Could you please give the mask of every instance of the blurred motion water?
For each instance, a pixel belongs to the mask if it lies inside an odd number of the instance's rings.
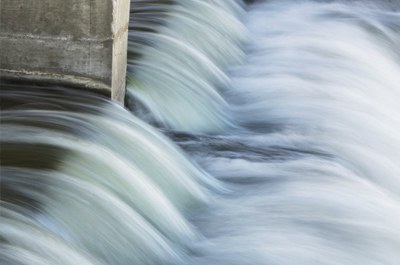
[[[238,18],[244,12],[241,1],[231,0],[218,1],[214,0],[179,0],[177,1],[133,1],[129,38],[128,71],[128,97],[137,99],[143,107],[139,109],[134,103],[128,102],[128,107],[135,108],[137,112],[148,121],[152,121],[174,130],[196,132],[217,132],[231,125],[231,119],[228,106],[221,94],[229,85],[229,79],[223,70],[228,66],[241,61],[244,57],[244,53],[240,47],[241,43],[246,39],[246,30]]]
[[[129,107],[139,118],[98,95],[70,89],[7,84],[1,88],[1,177],[0,264],[212,264],[319,265],[398,265],[400,261],[400,23],[399,3],[393,1],[330,1],[260,0],[246,7],[241,1],[197,0],[185,1],[133,0],[130,33]],[[145,123],[161,126],[158,130]]]
[[[216,204],[196,216],[195,222],[208,239],[207,245],[200,247],[206,254],[194,259],[194,264],[243,264],[310,265],[377,264],[394,265],[400,263],[400,36],[400,13],[377,2],[353,1],[349,2],[279,1],[260,1],[249,9],[246,22],[252,38],[247,47],[248,56],[244,64],[232,69],[233,85],[225,97],[232,107],[235,121],[242,126],[243,131],[229,131],[227,135],[203,139],[199,142],[188,140],[181,143],[211,174],[228,183],[234,192],[217,200]]]
[[[183,215],[190,208],[199,207],[210,199],[209,190],[217,191],[222,189],[221,185],[188,160],[183,153],[164,136],[120,107],[96,95],[64,88],[48,88],[28,86],[3,85],[1,92],[2,111],[1,116],[1,150],[2,210],[0,233],[3,245],[1,258],[2,264],[151,264],[165,260],[176,263],[189,248],[189,244],[200,236]]]

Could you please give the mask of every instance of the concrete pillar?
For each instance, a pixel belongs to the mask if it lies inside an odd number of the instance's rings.
[[[130,0],[0,0],[0,74],[2,79],[23,79],[70,85],[77,87],[106,90],[111,91],[111,97],[118,101],[123,102],[125,91],[125,83],[129,10]]]

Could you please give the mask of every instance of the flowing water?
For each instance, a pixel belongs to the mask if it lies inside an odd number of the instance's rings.
[[[185,1],[133,0],[132,5],[127,103],[134,115],[100,95],[64,88],[49,88],[32,85],[6,84],[1,89],[1,169],[2,193],[0,231],[0,264],[202,264],[331,265],[399,265],[400,260],[400,4],[395,1],[259,1],[247,6],[239,1],[199,0]]]

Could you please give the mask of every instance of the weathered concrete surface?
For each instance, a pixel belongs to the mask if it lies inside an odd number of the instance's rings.
[[[125,86],[127,40],[129,17],[130,0],[0,0],[0,76],[5,79],[24,79],[71,85],[80,87],[110,90],[113,99],[123,102]]]

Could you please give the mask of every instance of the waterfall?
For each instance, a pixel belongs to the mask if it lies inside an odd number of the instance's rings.
[[[229,86],[229,80],[224,70],[228,66],[239,62],[245,57],[240,45],[246,38],[246,30],[237,18],[244,11],[239,1],[232,0],[224,1],[218,1],[182,0],[172,3],[160,1],[150,4],[145,1],[132,1],[133,12],[129,37],[128,72],[128,95],[141,103],[143,115],[147,121],[152,121],[174,130],[194,132],[217,132],[232,125],[228,105],[220,93]],[[133,107],[139,104],[130,103]]]
[[[25,88],[11,85],[2,88],[1,95],[3,106],[1,117],[2,207],[1,238],[5,242],[2,259],[8,264],[39,264],[43,262],[58,263],[58,259],[67,264],[145,264],[167,259],[178,260],[187,252],[188,244],[200,236],[183,214],[190,209],[200,206],[210,200],[209,190],[219,191],[223,189],[219,183],[187,159],[185,155],[164,136],[120,107],[92,94],[64,89],[32,87]]]
[[[103,265],[107,264],[272,265],[399,265],[400,257],[400,5],[397,1],[240,0],[132,0],[129,37],[127,109],[110,101],[103,95],[71,88],[20,83],[3,83],[0,91],[1,107],[1,169],[0,264],[15,265],[74,264]]]
[[[400,55],[400,13],[392,7],[379,2],[325,1],[260,1],[249,8],[246,21],[251,37],[246,50],[248,55],[245,62],[231,71],[232,87],[225,93],[225,99],[231,104],[234,120],[243,127],[242,131],[234,130],[197,144],[195,149],[186,140],[181,143],[212,175],[232,185],[233,193],[218,200],[216,204],[201,213],[198,222],[209,241],[200,247],[206,255],[193,258],[193,264],[249,264],[288,265],[399,264],[400,258]]]

